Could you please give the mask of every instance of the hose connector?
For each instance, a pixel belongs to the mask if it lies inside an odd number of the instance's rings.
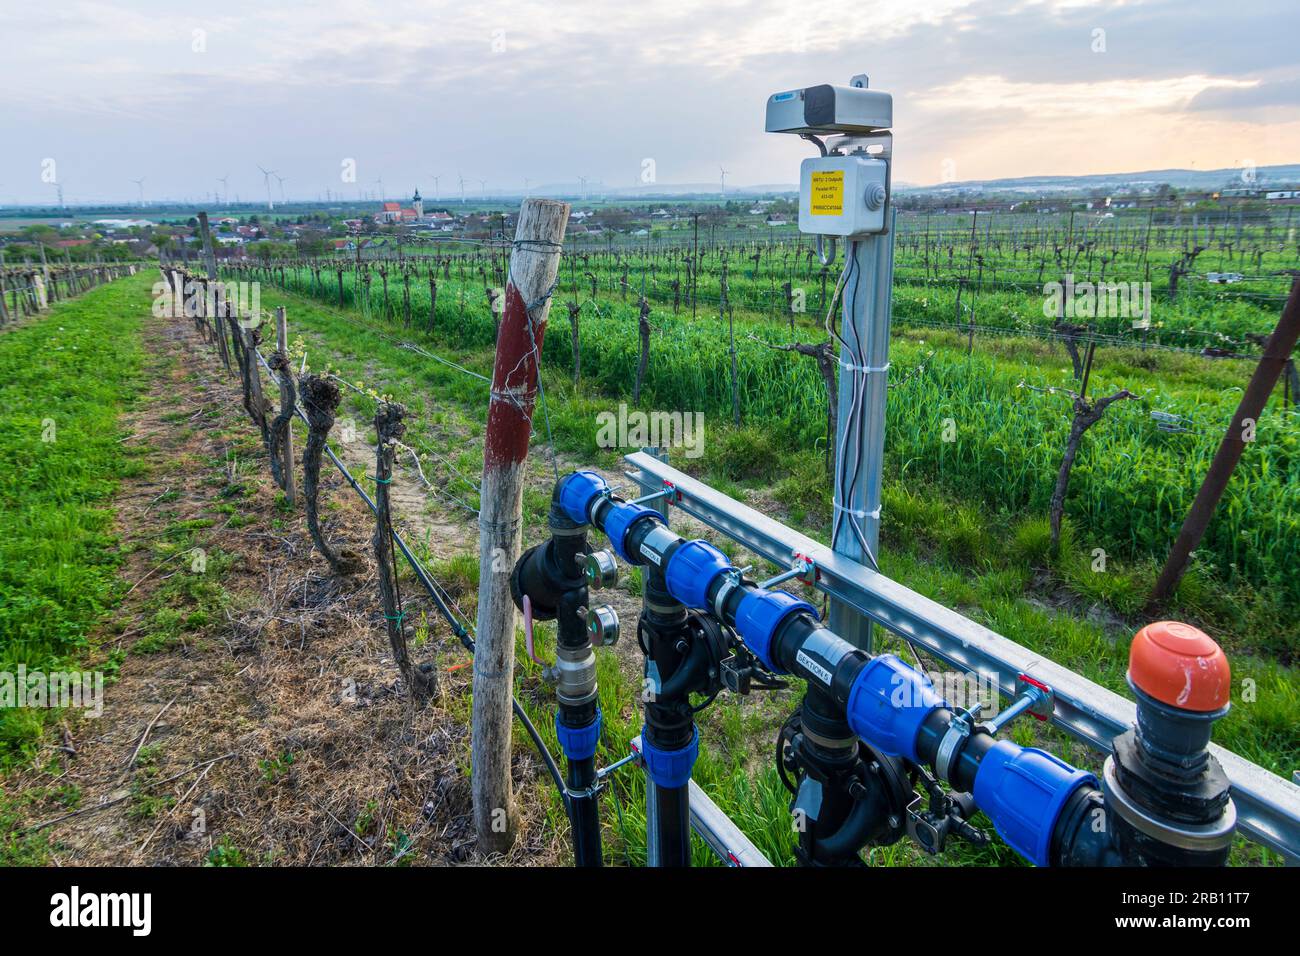
[[[690,779],[694,765],[698,757],[699,745],[699,735],[698,728],[694,728],[691,742],[684,747],[676,750],[665,750],[655,747],[650,741],[647,729],[643,727],[641,737],[641,753],[647,772],[651,779],[658,787],[671,789],[686,786]]]
[[[735,618],[735,627],[747,648],[773,673],[782,674],[789,672],[778,664],[772,652],[772,640],[781,623],[794,613],[801,611],[817,617],[815,607],[785,591],[756,589],[746,594],[737,607]]]
[[[1071,795],[1080,787],[1098,783],[1092,774],[1072,767],[1056,756],[1034,748],[1024,748],[1010,741],[1000,740],[983,754],[975,779],[973,795],[979,808],[985,812],[1004,841],[1026,859],[1039,866],[1050,865],[1052,841],[1057,821]]]
[[[609,485],[600,475],[593,471],[578,471],[561,478],[555,488],[555,499],[571,520],[580,525],[584,525],[590,523],[590,507],[595,499],[609,494]]]
[[[1231,677],[1229,664],[1220,646],[1200,630],[1182,622],[1155,622],[1139,631],[1131,645],[1128,680],[1137,700],[1137,727],[1116,738],[1102,776],[1107,809],[1115,824],[1117,845],[1127,862],[1138,865],[1221,865],[1226,862],[1237,819],[1226,774],[1208,749],[1214,724],[1230,710]]]
[[[721,551],[703,540],[692,540],[684,543],[674,551],[669,559],[666,572],[667,587],[672,596],[685,606],[699,610],[709,610],[708,594],[711,586],[718,576],[730,570],[732,564]]]
[[[901,756],[914,763],[920,762],[916,747],[919,731],[929,715],[938,708],[947,706],[942,696],[935,692],[929,679],[891,653],[874,657],[862,670],[854,681],[846,706],[847,721],[853,732],[870,745],[890,756]]]

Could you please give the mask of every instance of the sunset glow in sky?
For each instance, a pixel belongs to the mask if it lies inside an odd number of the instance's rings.
[[[50,201],[54,194],[41,177],[43,159],[55,159],[68,202],[135,198],[140,176],[148,198],[198,198],[220,188],[250,200],[265,195],[259,165],[278,170],[290,198],[365,191],[455,193],[460,175],[471,192],[575,182],[634,186],[651,158],[658,183],[717,183],[721,167],[733,185],[793,182],[808,145],[762,132],[764,100],[771,92],[870,73],[873,86],[895,94],[896,178],[914,184],[1041,174],[1082,174],[1176,167],[1201,169],[1300,162],[1300,59],[1294,43],[1295,2],[1250,3],[925,0],[790,2],[731,0],[720,2],[467,3],[346,0],[275,4],[234,0],[219,5],[170,2],[25,4],[2,0],[0,32],[7,42],[0,63],[0,203]],[[356,161],[357,182],[340,181],[348,159]]]

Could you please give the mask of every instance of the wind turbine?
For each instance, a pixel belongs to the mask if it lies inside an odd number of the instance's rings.
[[[226,175],[217,179],[217,181],[221,183],[223,187],[222,194],[222,202],[224,203],[228,202],[228,182],[229,172]]]
[[[278,181],[279,189],[281,197],[282,205],[286,204],[284,185],[286,178],[281,176],[277,173],[273,173]]]
[[[581,195],[584,202],[587,200],[587,185],[588,179],[584,176],[578,176],[581,186]]]
[[[264,169],[259,164],[258,168],[263,173],[267,196],[268,210],[272,211],[274,208],[272,195],[270,187],[270,178],[276,171]]]
[[[379,188],[380,195],[378,200],[381,204],[386,201],[386,191],[383,182],[382,177],[378,177],[375,181]]]
[[[435,184],[434,197],[434,202],[436,203],[440,202],[440,198],[439,183],[440,177],[431,173],[429,173]]]
[[[144,177],[137,179],[132,179],[131,181],[137,184],[139,192],[139,204],[142,209],[145,206],[143,188]]]
[[[726,170],[720,166],[720,172],[721,194],[725,198],[725,178],[727,174]]]
[[[486,202],[486,180],[479,179],[481,194],[481,198]]]
[[[458,174],[459,189],[462,203],[463,205],[466,201],[465,190],[465,181],[463,175]]]
[[[530,180],[528,177],[524,177],[524,187],[525,197],[528,197],[530,194]]]

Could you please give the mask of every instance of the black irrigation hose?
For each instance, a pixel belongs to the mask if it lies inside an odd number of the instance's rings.
[[[473,655],[475,649],[475,643],[467,628],[458,621],[439,593],[438,587],[395,529],[390,529],[395,543],[412,568],[421,584],[426,590],[462,645]],[[559,792],[565,808],[566,816],[570,816],[570,798],[561,773],[556,762],[536,728],[517,699],[512,695],[512,706],[514,713],[532,740]],[[324,450],[341,474],[374,514],[378,514],[377,506],[327,442]],[[306,423],[306,414],[295,404],[295,414]],[[258,359],[274,374],[258,351]]]
[[[433,600],[463,646],[473,655],[476,644],[468,631],[454,616],[438,592],[437,586],[394,528],[392,534],[394,541],[416,574],[417,578]],[[567,816],[569,813],[570,799],[558,766],[535,727],[517,699],[512,695],[512,706],[515,714],[532,740],[556,785],[563,800]],[[372,511],[377,514],[377,509],[373,501],[327,443],[325,450],[339,471]]]

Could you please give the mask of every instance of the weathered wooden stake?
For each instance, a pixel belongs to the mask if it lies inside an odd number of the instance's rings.
[[[539,359],[569,211],[567,202],[527,198],[522,204],[512,253],[504,310],[499,329],[485,443],[480,512],[480,579],[473,689],[472,742],[472,784],[475,824],[481,850],[502,853],[514,843],[516,825],[510,770],[513,668],[517,613],[510,594],[509,575],[520,553],[524,470],[540,371]]]
[[[277,443],[281,457],[283,473],[283,487],[287,502],[292,506],[295,502],[295,481],[293,465],[294,460],[292,428],[292,414],[294,406],[294,386],[292,364],[288,361],[289,348],[286,311],[284,307],[277,307],[275,315],[277,339],[277,351],[285,357],[286,371],[281,373],[281,417],[285,415],[286,406],[290,417],[284,422],[282,434],[277,437]]]
[[[207,211],[200,211],[198,214],[204,255],[210,284],[219,284],[219,278]],[[222,316],[223,309],[217,308],[214,316],[209,316],[215,332],[220,338],[220,354],[227,371],[231,371],[230,356]],[[236,338],[233,342],[238,343],[240,339]]]

